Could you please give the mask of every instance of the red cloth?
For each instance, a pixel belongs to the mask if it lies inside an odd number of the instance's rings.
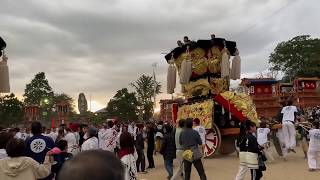
[[[118,155],[120,159],[126,155],[130,154],[134,154],[134,149],[120,149],[119,154]]]
[[[177,103],[173,103],[172,106],[172,119],[173,123],[176,123],[177,119],[178,108],[178,104]]]
[[[51,124],[51,128],[52,128],[56,127],[54,125],[54,117],[52,117]]]
[[[215,98],[216,102],[217,102],[230,112],[238,119],[239,119],[241,123],[242,122],[246,120],[247,119],[242,113],[242,112],[237,109],[230,101],[228,101],[221,96],[222,95],[217,95]]]
[[[79,127],[79,124],[75,123],[71,123],[70,122],[69,127],[73,132],[76,132]]]

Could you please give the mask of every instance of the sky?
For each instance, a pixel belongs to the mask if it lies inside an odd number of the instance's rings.
[[[45,71],[48,81],[56,93],[67,93],[76,100],[80,92],[86,93],[87,99],[91,99],[91,110],[94,111],[104,107],[117,90],[126,87],[132,90],[129,84],[133,82],[143,74],[152,75],[152,63],[158,63],[155,70],[157,80],[163,84],[163,92],[156,99],[171,98],[166,92],[166,75],[167,65],[162,53],[168,52],[176,46],[176,41],[186,35],[192,40],[209,39],[211,33],[229,40],[236,41],[242,60],[242,77],[254,77],[260,72],[268,69],[268,57],[279,42],[288,40],[298,35],[306,34],[320,38],[320,23],[316,23],[320,18],[320,0],[225,0],[221,1],[203,0],[63,0],[0,0],[0,35],[7,43],[6,53],[9,58],[8,62],[10,74],[11,91],[21,98],[26,84],[29,83],[36,73]]]

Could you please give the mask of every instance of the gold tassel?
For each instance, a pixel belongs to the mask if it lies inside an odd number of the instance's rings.
[[[229,55],[227,54],[227,50],[224,49],[223,51],[224,51],[222,55],[221,66],[221,77],[224,78],[230,75],[230,68]]]
[[[230,76],[231,79],[234,80],[240,79],[241,69],[241,58],[240,58],[238,50],[237,50],[236,54],[232,61],[232,66]]]
[[[169,94],[173,94],[174,92],[174,90],[176,86],[176,69],[173,63],[173,60],[171,60],[170,59],[169,64],[167,75],[167,93]]]
[[[182,84],[186,84],[189,83],[192,72],[192,64],[189,52],[189,46],[187,49],[187,55],[186,60],[185,58],[181,64],[180,83]]]

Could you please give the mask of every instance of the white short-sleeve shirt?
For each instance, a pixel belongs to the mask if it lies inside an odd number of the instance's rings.
[[[320,151],[320,129],[313,129],[309,131],[310,140],[309,145],[309,150],[313,150]]]
[[[203,146],[205,143],[205,141],[206,132],[205,128],[202,126],[197,126],[193,128],[195,130],[199,133]]]
[[[283,115],[282,122],[289,121],[290,121],[294,122],[295,118],[294,114],[297,112],[298,112],[296,106],[286,106],[284,107],[283,107],[281,112]]]
[[[259,145],[262,146],[266,143],[268,142],[268,134],[270,133],[270,129],[268,128],[258,128],[257,131],[257,140]]]

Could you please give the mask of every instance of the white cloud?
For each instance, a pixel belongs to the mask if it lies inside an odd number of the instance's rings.
[[[66,0],[24,0],[18,1],[2,0],[0,5],[4,7],[0,12],[0,35],[7,40],[12,90],[19,95],[23,94],[25,84],[30,81],[35,74],[40,71],[46,72],[49,81],[55,91],[68,93],[76,99],[79,92],[93,95],[91,99],[104,106],[119,88],[125,87],[144,73],[152,75],[151,63],[158,62],[157,77],[162,83],[164,93],[166,89],[166,74],[167,65],[161,53],[170,51],[175,45],[176,40],[186,35],[193,39],[208,38],[211,33],[236,41],[242,57],[242,77],[255,74],[268,68],[267,58],[278,42],[290,39],[294,36],[302,34],[309,34],[315,37],[320,35],[320,24],[314,21],[320,18],[319,0],[310,0],[306,3],[300,0],[291,1],[287,0],[243,0],[239,1],[229,0],[220,1],[204,0],[154,0],[150,1],[142,0],[94,0],[88,1]],[[162,94],[159,98],[170,98],[170,95]]]

